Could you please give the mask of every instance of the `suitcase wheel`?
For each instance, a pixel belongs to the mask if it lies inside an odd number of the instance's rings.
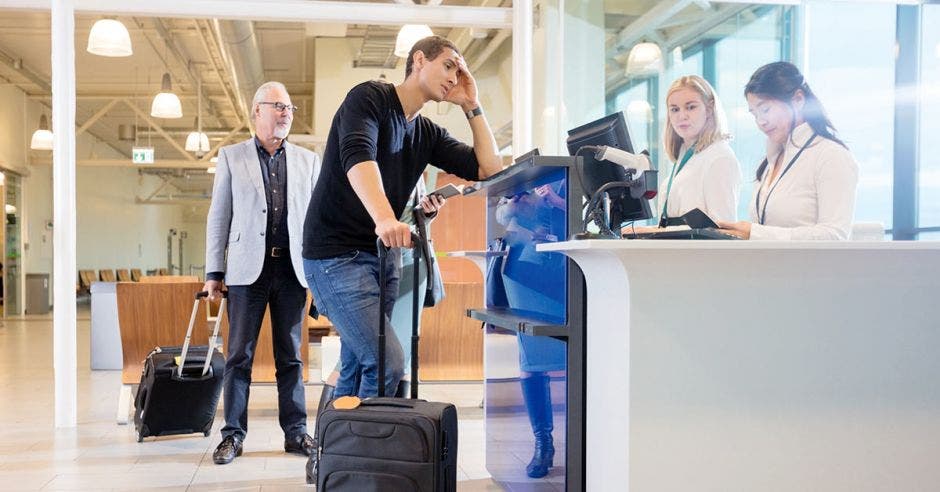
[[[209,437],[211,433],[211,430],[207,430],[203,432],[204,437]]]
[[[138,433],[137,440],[138,443],[140,443],[143,441],[144,437],[142,433]]]

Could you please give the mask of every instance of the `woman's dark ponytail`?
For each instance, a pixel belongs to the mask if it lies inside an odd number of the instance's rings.
[[[821,102],[812,91],[797,67],[789,62],[775,62],[760,67],[751,77],[744,90],[745,96],[751,94],[784,102],[789,104],[798,89],[803,91],[805,99],[803,110],[803,118],[816,133],[845,147],[845,143],[836,136],[836,130],[827,116]],[[768,164],[766,158],[757,169],[756,180],[760,179]]]

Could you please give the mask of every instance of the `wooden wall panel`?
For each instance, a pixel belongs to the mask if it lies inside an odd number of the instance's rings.
[[[168,275],[155,275],[151,276],[143,276],[138,280],[142,283],[169,283],[192,282],[198,282],[199,278],[196,276]]]
[[[167,346],[182,345],[191,315],[195,294],[201,290],[203,284],[196,282],[184,283],[160,284],[117,283],[118,313],[122,346],[123,359],[122,384],[139,384],[144,359],[157,346]],[[209,332],[206,324],[205,304],[201,301],[191,343],[198,345],[207,345]]]
[[[468,260],[457,258],[437,257],[445,284],[446,296],[441,305],[423,310],[420,356],[422,380],[483,380],[482,362],[483,341],[480,323],[467,317],[466,310],[473,307],[482,307],[483,277],[478,268]],[[477,251],[485,249],[485,224],[486,202],[483,196],[464,196],[449,199],[439,215],[431,224],[431,236],[438,254],[453,251]],[[437,188],[449,183],[460,184],[470,183],[452,175],[441,173],[437,179]]]
[[[483,335],[480,322],[469,318],[465,314],[468,307],[483,306],[482,283],[466,282],[446,282],[445,287],[446,295],[444,300],[439,306],[423,309],[420,348],[420,370],[421,380],[428,381],[483,380]]]
[[[194,295],[204,287],[201,282],[170,283],[117,283],[118,312],[124,361],[122,376],[122,384],[138,384],[144,360],[154,347],[182,345],[192,310]],[[259,337],[253,368],[252,382],[275,382],[275,372],[270,317],[266,311]],[[200,302],[191,343],[197,345],[206,345],[213,326],[208,322],[204,302]],[[299,355],[307,368],[309,350],[308,345],[309,337],[307,329],[301,329],[302,341]],[[223,353],[227,353],[228,319],[224,316],[220,334],[223,342]],[[305,369],[304,382],[308,379]]]
[[[480,196],[464,196],[449,199],[431,226],[431,236],[438,253],[454,251],[477,251],[486,249],[485,238],[485,198]],[[463,258],[440,258],[440,268],[445,282],[473,282],[482,283],[483,278],[478,268]],[[440,173],[438,177],[437,188],[449,183],[460,184],[469,183],[452,175]]]

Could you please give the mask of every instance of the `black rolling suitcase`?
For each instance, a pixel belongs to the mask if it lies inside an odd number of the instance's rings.
[[[225,362],[223,355],[215,348],[226,301],[224,293],[208,346],[189,346],[200,300],[208,296],[206,291],[197,294],[183,346],[157,347],[146,358],[136,397],[134,421],[139,443],[146,437],[200,432],[206,436],[210,435],[221,391]]]
[[[454,405],[417,399],[418,385],[418,317],[420,313],[418,303],[418,265],[420,254],[415,254],[411,372],[410,399],[384,397],[385,347],[385,316],[380,316],[378,376],[379,397],[365,399],[354,409],[336,409],[337,399],[328,404],[317,420],[318,449],[308,464],[307,482],[317,484],[319,492],[448,492],[456,490],[457,451],[457,413]],[[378,240],[380,285],[385,285],[385,265],[388,249]],[[418,238],[412,235],[415,248],[421,247]],[[380,295],[379,307],[385,305],[384,295]]]

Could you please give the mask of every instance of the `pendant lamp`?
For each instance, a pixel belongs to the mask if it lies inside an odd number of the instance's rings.
[[[420,40],[434,34],[428,25],[422,25],[409,24],[402,26],[396,38],[395,55],[402,58],[407,58],[412,47]]]
[[[627,77],[638,77],[652,75],[658,73],[663,70],[663,59],[661,49],[657,44],[649,42],[645,42],[634,45],[629,54],[625,73]]]
[[[129,33],[125,26],[119,21],[115,19],[99,19],[90,30],[86,50],[90,53],[101,56],[110,57],[124,57],[131,56],[133,52]]]
[[[40,118],[39,127],[33,134],[31,140],[30,148],[37,150],[53,150],[53,134],[49,129],[48,119],[44,113]]]
[[[161,92],[157,94],[153,100],[151,110],[151,116],[159,118],[182,118],[182,113],[181,104],[178,96],[172,92],[171,81],[169,73],[164,73],[161,86]]]

